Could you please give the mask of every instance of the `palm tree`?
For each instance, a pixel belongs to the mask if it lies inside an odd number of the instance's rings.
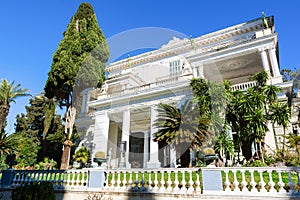
[[[263,140],[267,131],[268,131],[268,128],[266,124],[266,117],[263,110],[261,109],[257,109],[252,113],[248,115],[245,117],[248,122],[248,128],[251,139],[251,141],[256,142],[257,142],[259,146],[259,150],[257,155],[262,158],[262,159],[264,163],[264,159],[263,157],[261,143]]]
[[[285,103],[280,103],[278,102],[271,105],[270,106],[270,111],[269,118],[273,123],[277,123],[279,125],[283,126],[284,135],[283,140],[283,145],[282,149],[284,153],[285,148],[286,134],[286,130],[288,125],[290,121],[291,112],[291,108]]]
[[[266,96],[267,99],[266,100],[267,103],[266,104],[265,103],[267,112],[268,112],[269,108],[269,106],[277,102],[278,98],[278,92],[280,92],[280,88],[276,86],[272,85],[268,85],[264,87],[263,91]],[[278,143],[276,135],[275,126],[275,121],[272,121],[271,119],[272,124],[273,134],[275,142],[276,149],[278,149]]]
[[[156,122],[155,122],[159,129],[157,133],[154,134],[154,140],[158,142],[162,142],[168,144],[174,143],[180,153],[181,165],[183,167],[189,167],[189,148],[196,147],[200,148],[204,139],[208,134],[207,128],[209,124],[209,120],[205,118],[200,118],[193,104],[189,100],[183,104],[181,108],[177,108],[173,106],[166,104],[159,104],[158,111],[158,118]]]
[[[51,124],[52,121],[56,113],[56,108],[57,102],[55,98],[49,99],[42,93],[40,94],[42,95],[38,95],[34,97],[43,105],[44,117],[44,123],[43,136],[43,140],[45,140],[48,132],[50,128]]]
[[[296,151],[298,155],[298,159],[300,162],[300,135],[292,133],[291,133],[287,136],[285,137],[287,138],[289,142],[288,143],[290,148],[294,148]]]
[[[13,143],[14,141],[12,136],[8,136],[3,132],[1,132],[0,135],[0,157],[4,155],[4,154],[8,154],[12,152],[13,147],[14,143]]]
[[[24,96],[30,96],[27,92],[29,91],[26,89],[20,88],[20,84],[14,85],[14,81],[10,83],[5,79],[2,79],[2,81],[0,84],[0,130],[2,130],[2,127],[9,113],[10,107],[10,103],[15,101],[16,98]]]
[[[257,86],[256,84],[255,88],[260,88],[264,86],[266,86],[267,81],[269,78],[269,74],[265,71],[264,70],[260,72],[253,75],[253,77],[252,75],[250,79],[254,81],[256,81],[256,82]]]

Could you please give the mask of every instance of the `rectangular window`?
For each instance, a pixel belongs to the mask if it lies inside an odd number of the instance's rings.
[[[176,61],[171,61],[169,64],[170,69],[169,72],[170,70],[170,75],[175,75],[180,73],[181,71],[181,64],[180,60],[174,60]]]

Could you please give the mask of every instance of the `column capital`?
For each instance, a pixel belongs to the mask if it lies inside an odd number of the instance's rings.
[[[265,52],[266,50],[275,49],[275,45],[273,44],[269,44],[271,45],[268,45],[258,48],[258,50],[261,54],[261,52]]]

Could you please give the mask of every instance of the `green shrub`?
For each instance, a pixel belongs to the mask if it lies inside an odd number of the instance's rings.
[[[20,186],[13,190],[12,195],[12,200],[41,200],[39,199],[46,200],[56,200],[54,189],[52,184],[48,182],[42,182],[38,183],[34,183],[24,184]]]
[[[260,160],[254,160],[250,165],[250,167],[265,167],[268,165]]]
[[[265,154],[264,156],[264,160],[267,166],[271,166],[275,164],[276,163],[276,159],[275,155],[269,154]]]

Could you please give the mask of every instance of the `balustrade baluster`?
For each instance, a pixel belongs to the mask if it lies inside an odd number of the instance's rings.
[[[147,186],[146,191],[149,192],[150,192],[151,188],[151,172],[147,171],[144,172],[147,173],[147,183],[146,181]]]
[[[121,179],[121,171],[118,170],[116,171],[117,175],[117,179],[116,184],[117,182],[116,189],[117,191],[121,190],[121,182],[122,184]]]
[[[193,171],[189,171],[189,175],[188,188],[187,192],[189,193],[193,193],[194,191],[194,183],[192,177],[192,175]]]
[[[131,190],[132,188],[132,173],[134,172],[130,171],[129,172],[129,178],[127,188],[127,190]]]
[[[33,172],[29,171],[27,173],[27,180],[29,181],[26,181],[30,184],[33,182],[32,177],[32,173]]]
[[[112,185],[111,189],[113,190],[116,190],[117,184],[117,174],[118,176],[117,171],[115,171],[113,173],[112,180],[112,184],[111,187]]]
[[[270,192],[274,193],[277,192],[275,188],[274,189],[275,183],[273,180],[272,175],[272,171],[274,170],[267,170],[267,171],[269,175],[269,183],[268,184],[270,188],[269,191]]]
[[[167,177],[168,177],[166,190],[167,192],[171,192],[172,190],[172,184],[171,175],[171,171],[167,170],[169,171],[165,171],[167,172]]]
[[[166,190],[165,184],[166,184],[164,176],[165,175],[165,171],[162,170],[161,173],[161,178],[159,191],[161,192],[165,192]]]
[[[182,176],[182,180],[181,185],[182,185],[181,189],[181,193],[185,194],[187,192],[186,183],[186,175],[185,171],[181,171]]]
[[[196,185],[196,191],[195,189],[196,193],[201,193],[201,188],[200,183],[201,185],[200,178],[200,173],[202,172],[199,171],[197,172],[195,172],[196,178],[195,187]]]
[[[54,171],[53,174],[53,185],[54,189],[59,189],[59,187],[57,177],[58,171]]]
[[[53,171],[51,171],[50,170],[49,175],[50,173],[49,182],[53,184],[53,183],[55,179],[53,179]]]
[[[240,192],[239,185],[239,183],[237,179],[237,175],[238,171],[234,169],[232,171],[234,179],[233,183],[234,187],[234,190],[232,191],[236,192]]]
[[[72,175],[70,171],[67,171],[67,182],[66,187],[70,187],[72,185],[71,178]]]
[[[258,192],[256,188],[257,183],[255,182],[254,175],[254,170],[252,169],[249,170],[251,177],[251,181],[250,182],[251,188],[251,192]]]
[[[134,187],[131,189],[134,191],[138,191],[138,186],[139,182],[138,177],[139,171],[136,171],[132,173],[135,173]]]
[[[78,173],[70,170],[71,184],[71,186],[75,186],[75,181],[77,177]]]
[[[125,171],[120,171],[120,189],[121,191],[125,191],[126,189],[126,182],[127,184],[126,175],[126,171],[124,172]],[[121,181],[121,175],[123,175],[123,179]]]
[[[105,189],[109,190],[109,181],[110,171],[109,169],[106,173],[106,176],[105,185],[103,189],[104,190]]]
[[[153,186],[152,191],[156,192],[158,189],[158,171],[153,171],[154,175],[154,179],[153,184],[154,182],[154,188]]]
[[[141,184],[140,191],[146,191],[145,182],[145,172],[143,169],[141,172],[142,177],[141,182]]]
[[[179,171],[178,170],[174,170],[175,179],[174,182],[174,186],[173,190],[175,193],[180,191],[179,185],[178,174]]]
[[[29,181],[29,175],[28,177],[29,172],[27,172],[23,171],[23,172],[25,178],[24,179],[24,183],[30,182]]]
[[[259,187],[260,185],[260,192],[266,192],[265,184],[266,186],[266,184],[263,179],[263,171],[259,170],[258,170],[260,178]]]
[[[245,175],[246,171],[243,169],[240,170],[240,171],[242,175],[242,179],[241,184],[242,188],[242,192],[249,192],[249,191],[247,187],[248,184],[246,180]]]
[[[86,178],[88,178],[87,173],[87,171],[83,171],[82,173],[81,184],[82,187],[86,187],[87,186],[87,182],[85,181],[89,180]]]
[[[83,175],[82,171],[79,171],[78,174],[76,182],[76,186],[78,187],[82,187],[81,180],[83,176]]]
[[[65,175],[64,171],[59,171],[59,180],[58,185],[59,183],[59,188],[62,189],[64,188],[65,179]]]
[[[225,182],[224,183],[225,187],[225,191],[230,192],[231,191],[230,184],[231,184],[229,180],[229,170],[228,169],[224,169],[225,177]]]
[[[288,171],[288,179],[289,193],[294,194],[296,192],[294,187],[294,183],[291,176],[291,171]]]

